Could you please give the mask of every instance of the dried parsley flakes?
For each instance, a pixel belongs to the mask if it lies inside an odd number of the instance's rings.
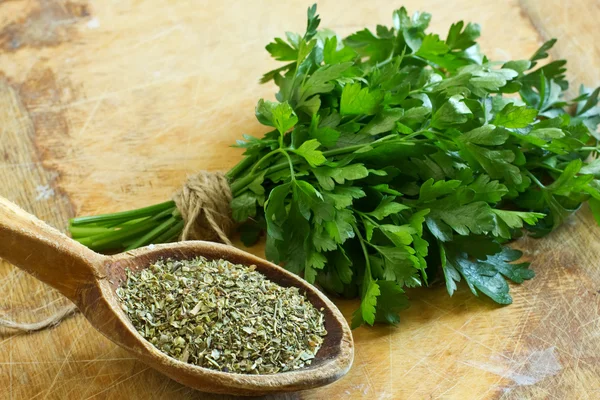
[[[143,337],[164,353],[179,360],[200,366],[225,372],[255,374],[270,374],[298,369],[310,365],[320,347],[327,332],[324,327],[324,315],[318,310],[294,287],[282,287],[269,280],[252,266],[239,265],[223,260],[210,260],[200,257],[190,260],[160,260],[146,269],[135,272],[128,270],[126,280],[116,292],[122,303],[122,307],[135,327]]]

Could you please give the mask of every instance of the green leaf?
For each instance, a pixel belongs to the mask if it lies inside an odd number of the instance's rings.
[[[537,222],[537,220],[545,217],[545,214],[533,212],[509,211],[505,210],[501,210],[493,209],[492,211],[501,219],[506,223],[508,227],[513,228],[521,228],[524,221],[528,224],[533,225]]]
[[[515,60],[507,62],[502,66],[504,68],[511,69],[515,71],[520,74],[521,74],[530,69],[531,65],[531,61],[527,60]]]
[[[409,246],[404,246],[404,245],[396,247],[378,246],[373,245],[374,248],[388,261],[395,264],[402,264],[406,261],[413,261],[415,259],[413,255],[415,252],[415,250]],[[414,263],[412,262],[408,265],[414,265]]]
[[[512,164],[515,160],[515,154],[510,150],[490,150],[468,142],[465,147],[468,153],[463,153],[464,155],[473,157],[476,162],[480,164],[490,177],[496,179],[503,178],[511,185],[519,185],[522,181],[522,176],[519,168]]]
[[[545,218],[545,214],[533,212],[511,211],[493,209],[492,211],[496,216],[496,226],[493,231],[494,236],[498,236],[503,238],[510,239],[511,235],[510,229],[522,228],[524,222],[530,225],[535,225],[539,219]]]
[[[590,176],[577,176],[583,164],[580,159],[575,159],[568,164],[558,178],[550,185],[546,186],[546,190],[558,195],[567,196],[574,192],[579,191],[594,178]]]
[[[293,151],[297,154],[301,156],[308,162],[311,167],[314,167],[323,164],[326,160],[322,152],[317,150],[320,145],[319,141],[315,139],[310,139],[302,144],[299,148]]]
[[[384,197],[376,209],[366,214],[375,218],[381,220],[390,215],[395,214],[403,210],[409,209],[410,207],[404,205],[393,201],[395,197]]]
[[[521,251],[511,249],[508,247],[504,247],[502,252],[488,256],[485,262],[487,264],[493,265],[495,269],[507,278],[516,283],[521,283],[534,277],[535,275],[534,271],[529,269],[530,263],[525,263],[513,264],[512,262],[519,260],[522,255]]]
[[[470,236],[458,236],[454,237],[453,241],[448,245],[451,250],[452,251],[460,253],[466,253],[469,257],[484,261],[488,256],[493,255],[501,251],[502,248],[495,238],[489,236],[475,235]]]
[[[525,128],[535,121],[538,113],[538,110],[524,106],[519,107],[511,103],[509,103],[496,115],[493,122],[495,125],[502,126],[506,128]]]
[[[454,50],[464,50],[474,45],[476,40],[480,35],[481,27],[477,24],[468,23],[463,31],[464,24],[463,20],[459,22],[452,24],[447,35],[446,43],[448,47]]]
[[[319,141],[323,146],[327,147],[331,147],[335,146],[338,141],[340,137],[340,133],[334,129],[329,127],[322,127],[310,132],[310,136],[315,139]]]
[[[262,232],[265,228],[264,224],[251,220],[249,220],[239,226],[238,230],[240,234],[240,238],[243,243],[246,247],[250,247],[257,243],[260,237]]]
[[[275,126],[282,135],[288,131],[295,126],[298,121],[298,119],[290,105],[287,102],[279,103],[278,105],[271,109],[273,122]]]
[[[396,125],[396,121],[398,121],[404,114],[404,109],[391,108],[393,109],[389,109],[383,110],[376,115],[364,128],[359,131],[359,134],[365,134],[376,135],[382,133],[391,131]]]
[[[419,106],[405,110],[404,115],[400,117],[399,121],[405,124],[410,124],[408,125],[420,124],[426,120],[431,113],[431,109],[427,107],[423,106]]]
[[[594,199],[596,198],[592,198],[589,200],[589,204],[593,214],[594,218],[599,226],[600,224],[600,200]]]
[[[439,129],[443,129],[455,125],[462,124],[468,121],[472,114],[471,110],[466,105],[463,101],[463,96],[456,95],[449,98],[433,115],[431,123],[432,127]]]
[[[473,76],[470,81],[470,88],[473,93],[483,98],[488,92],[494,92],[505,86],[508,81],[518,76],[517,72],[513,70],[505,68],[495,70],[488,67],[475,66],[471,65],[461,69],[461,73],[469,73]]]
[[[375,323],[376,307],[378,301],[378,297],[381,293],[377,282],[370,279],[362,285],[366,285],[366,289],[363,297],[362,297],[360,306],[358,310],[354,312],[351,325],[352,329],[354,329],[365,323],[372,325]]]
[[[578,173],[583,174],[587,174],[592,175],[596,178],[600,178],[600,159],[594,159],[588,163],[583,165]]]
[[[548,55],[547,51],[553,47],[557,40],[555,39],[551,39],[546,42],[534,53],[530,59],[532,63],[531,67],[533,67],[537,64],[536,61],[547,58],[549,56]]]
[[[339,64],[327,65],[322,66],[313,73],[304,83],[300,91],[300,103],[309,97],[319,93],[327,93],[333,90],[335,86],[331,81],[342,77],[343,73],[349,69],[353,64],[348,62]]]
[[[267,101],[260,99],[256,108],[256,118],[264,125],[276,127],[281,134],[285,133],[295,125],[299,121],[293,110],[287,102],[281,103]]]
[[[318,14],[316,14],[317,4],[315,3],[307,9],[307,25],[306,32],[304,36],[304,40],[309,40],[316,35],[318,27],[320,23],[320,18]]]
[[[314,174],[322,188],[326,190],[333,190],[334,186],[335,186],[334,181],[340,184],[344,184],[348,180],[355,180],[367,177],[369,173],[363,164],[351,164],[343,167],[333,168],[324,166],[313,169]]]
[[[408,225],[402,225],[400,226],[388,224],[384,224],[377,226],[396,246],[408,245],[413,242],[413,235],[417,233],[415,229]]]
[[[345,251],[340,246],[339,250],[332,253],[328,253],[329,265],[333,265],[336,271],[341,282],[345,284],[351,284],[354,273],[352,269],[352,262],[348,257]]]
[[[313,227],[312,244],[316,250],[320,252],[331,251],[337,249],[337,244],[332,237],[329,236],[329,234],[322,225],[318,225]]]
[[[369,57],[372,62],[382,61],[388,58],[391,54],[394,48],[394,40],[391,38],[380,38],[375,36],[372,32],[367,29],[363,29],[347,37],[344,41],[345,44],[356,51],[361,56]]]
[[[298,50],[294,48],[287,43],[283,40],[279,38],[275,38],[274,41],[266,46],[266,50],[270,53],[272,57],[279,61],[296,61],[298,54]]]
[[[345,209],[343,210],[336,210],[334,221],[325,221],[323,225],[329,236],[338,244],[343,244],[348,239],[353,238],[355,234],[352,225],[356,222],[354,215],[350,210]]]
[[[255,113],[256,117],[261,124],[269,126],[275,126],[273,120],[272,111],[279,103],[272,102],[267,100],[260,99],[257,104],[255,109]]]
[[[246,220],[250,217],[256,216],[256,208],[257,198],[255,193],[248,191],[236,197],[231,201],[232,216],[235,221],[242,222]]]
[[[594,108],[598,104],[599,100],[600,90],[600,86],[593,91],[593,92],[589,94],[585,103],[582,103],[582,102],[578,104],[577,113],[578,115],[582,115]]]
[[[438,198],[455,192],[457,188],[461,185],[461,182],[457,180],[443,181],[435,181],[431,178],[424,182],[421,187],[419,194],[419,200],[422,202],[426,202],[434,200]]]
[[[399,285],[394,282],[388,281],[378,281],[380,293],[377,300],[375,320],[377,322],[383,322],[391,324],[395,324],[400,323],[399,312],[409,307],[409,302],[405,293]]]
[[[454,249],[447,251],[442,245],[442,264],[446,266],[447,273],[446,280],[449,293],[453,292],[456,287],[455,282],[461,281],[457,273],[463,276],[473,294],[477,296],[478,290],[486,295],[499,304],[512,304],[512,299],[509,293],[509,287],[504,277],[510,279],[516,283],[521,283],[527,279],[531,279],[534,275],[533,271],[528,269],[529,263],[511,264],[522,256],[522,252],[505,247],[499,252],[487,256],[485,260],[472,260],[463,253],[457,253]]]
[[[324,62],[327,64],[334,64],[346,62],[354,60],[357,56],[357,54],[352,48],[344,46],[342,42],[338,44],[337,36],[334,36],[326,39],[324,46],[323,52]]]
[[[393,281],[402,287],[408,287],[413,288],[422,286],[422,282],[419,274],[419,270],[415,268],[419,262],[417,257],[411,255],[409,259],[398,262],[392,262],[385,258],[383,277],[387,280]]]
[[[325,256],[320,253],[316,252],[311,252],[306,264],[304,271],[304,279],[311,284],[315,282],[316,274],[317,274],[316,270],[322,270],[324,267],[327,260]]]
[[[294,183],[296,189],[294,192],[295,198],[298,202],[298,208],[305,219],[309,220],[311,216],[311,210],[314,216],[322,220],[327,221],[333,220],[335,212],[332,205],[324,201],[322,195],[308,182],[300,180],[295,180]]]
[[[364,191],[357,187],[351,187],[341,186],[337,185],[332,192],[326,192],[323,194],[326,199],[331,199],[334,204],[335,208],[339,209],[343,209],[351,206],[354,199],[362,198],[366,195]]]
[[[340,103],[340,115],[357,115],[359,114],[374,115],[381,100],[380,96],[370,92],[368,88],[362,88],[360,83],[346,84],[342,91]]]
[[[289,207],[288,216],[285,223],[282,227],[283,232],[283,236],[282,240],[278,242],[281,259],[284,260],[286,269],[296,274],[300,274],[305,268],[307,259],[311,250],[309,245],[310,243],[310,224],[301,213],[296,202],[292,202]]]
[[[415,54],[422,57],[427,58],[433,56],[437,56],[445,54],[449,51],[449,47],[444,41],[440,40],[439,36],[435,34],[427,34],[423,39],[421,45],[418,50]]]
[[[509,133],[505,130],[501,129],[496,129],[495,125],[485,125],[478,128],[472,130],[463,134],[460,138],[462,141],[482,145],[491,146],[495,146],[504,144],[509,137]]]
[[[496,180],[490,180],[490,177],[484,174],[480,174],[473,183],[469,184],[467,188],[474,192],[474,196],[473,201],[484,201],[488,203],[498,203],[508,192],[507,187]]]
[[[561,138],[565,136],[564,132],[558,128],[541,128],[539,129],[535,129],[529,132],[528,136],[537,138],[547,142],[552,140]]]
[[[448,264],[455,268],[464,278],[473,294],[476,296],[478,295],[477,289],[499,304],[512,304],[512,299],[509,293],[509,287],[507,283],[500,273],[495,269],[493,265],[484,262],[474,261],[459,256],[452,260],[448,259]]]
[[[269,236],[279,240],[283,240],[283,231],[281,228],[286,219],[287,215],[285,207],[285,202],[286,198],[290,192],[291,184],[287,183],[288,184],[283,184],[276,187],[270,192],[265,208],[265,218],[267,222],[267,231]]]
[[[457,206],[452,198],[439,201],[430,205],[430,212],[426,220],[435,220],[439,226],[440,222],[450,227],[456,232],[461,235],[478,234],[485,234],[491,231],[495,225],[492,210],[487,203],[479,201],[464,205]]]
[[[374,189],[382,193],[390,194],[396,196],[402,196],[402,193],[394,189],[390,188],[388,184],[380,184],[372,186],[372,189]]]
[[[457,287],[457,283],[461,280],[459,272],[455,269],[453,265],[447,263],[443,269],[446,285],[447,290],[449,295],[452,296],[455,291],[456,291]]]

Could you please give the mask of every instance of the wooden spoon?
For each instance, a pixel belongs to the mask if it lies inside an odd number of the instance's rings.
[[[38,279],[54,287],[73,302],[96,329],[116,344],[128,350],[145,363],[180,383],[202,391],[243,395],[257,395],[275,392],[304,390],[328,384],[342,377],[350,369],[353,359],[353,339],[346,321],[335,305],[316,289],[295,275],[269,262],[230,246],[200,241],[183,242],[142,248],[111,256],[100,255],[71,239],[0,196],[0,257],[33,275]],[[160,352],[137,332],[122,309],[115,292],[125,276],[125,269],[140,270],[161,258],[188,259],[201,255],[209,259],[223,259],[246,265],[256,265],[258,270],[271,280],[281,285],[298,287],[317,308],[324,308],[325,326],[328,333],[311,366],[296,371],[267,375],[252,375],[221,372],[181,362]]]

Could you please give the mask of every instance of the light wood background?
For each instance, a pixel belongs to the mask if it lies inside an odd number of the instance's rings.
[[[140,207],[167,199],[187,175],[201,169],[226,170],[240,159],[240,151],[227,147],[244,133],[259,135],[265,131],[254,119],[254,105],[260,97],[273,98],[274,86],[257,84],[261,74],[276,65],[263,48],[270,40],[286,31],[304,31],[307,1],[210,1],[106,0],[102,1],[0,0],[0,193],[62,230],[68,217]],[[376,399],[600,398],[600,233],[586,207],[557,232],[541,240],[526,240],[516,244],[525,250],[538,277],[512,289],[515,304],[502,308],[472,296],[463,288],[450,299],[442,286],[410,293],[413,301],[400,326],[355,329],[356,355],[353,370],[339,382],[317,390],[273,397],[279,399],[363,398]],[[523,0],[340,1],[324,0],[319,3],[322,25],[344,34],[379,23],[391,25],[391,12],[403,4],[411,11],[421,10],[433,12],[432,30],[444,34],[451,23],[459,19],[478,22],[483,25],[482,47],[492,59],[527,58],[547,38],[560,38],[551,56],[569,59],[569,80],[591,86],[600,84],[600,5],[599,1]],[[50,330],[28,335],[0,330],[0,397],[8,399],[222,399],[183,387],[133,359],[91,328],[80,314]],[[35,321],[67,303],[58,294],[10,265],[0,262],[0,314],[24,321]],[[348,319],[356,305],[355,301],[336,301]],[[262,254],[261,246],[250,251]]]

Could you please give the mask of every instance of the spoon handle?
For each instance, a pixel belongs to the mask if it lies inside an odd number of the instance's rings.
[[[38,279],[52,286],[77,304],[78,289],[97,280],[102,273],[96,268],[101,265],[105,257],[92,251],[36,218],[8,200],[0,196],[0,257],[18,267],[28,272]]]

